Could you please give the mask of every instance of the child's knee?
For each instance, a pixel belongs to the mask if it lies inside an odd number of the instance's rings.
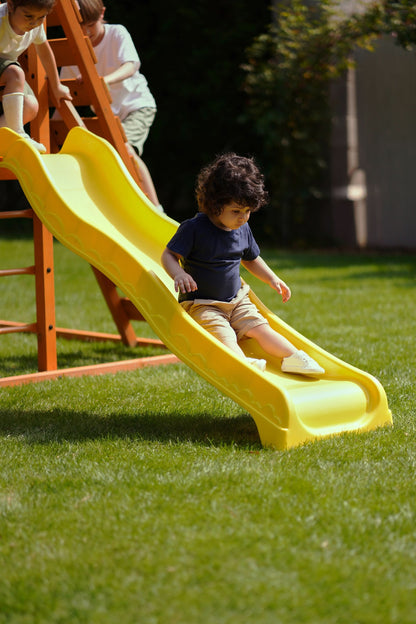
[[[23,91],[24,86],[25,82],[25,74],[23,70],[20,66],[15,64],[12,64],[7,66],[3,72],[2,77],[6,86],[10,86],[13,90],[16,89]]]
[[[262,320],[258,319],[254,319],[247,325],[248,329],[245,330],[243,336],[249,338],[253,338],[257,340],[261,339],[263,337],[266,339],[275,334],[276,332],[273,330],[265,319]]]

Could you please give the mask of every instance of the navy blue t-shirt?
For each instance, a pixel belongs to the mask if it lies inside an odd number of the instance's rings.
[[[198,285],[198,291],[178,295],[180,301],[199,299],[212,299],[222,301],[230,301],[234,298],[241,286],[240,269],[241,260],[251,261],[259,256],[260,250],[247,223],[235,230],[229,231],[223,230],[212,223],[206,214],[198,212],[196,216],[183,222],[167,245],[168,249],[183,257],[183,269],[192,276]]]

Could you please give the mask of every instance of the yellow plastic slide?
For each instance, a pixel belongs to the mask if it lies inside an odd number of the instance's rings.
[[[115,150],[104,140],[81,128],[71,130],[59,154],[40,154],[10,129],[2,128],[0,132],[0,155],[4,158],[0,165],[14,172],[35,212],[57,239],[106,275],[128,296],[166,346],[196,372],[247,410],[255,421],[263,445],[284,449],[318,438],[349,431],[362,432],[393,423],[383,387],[374,377],[343,362],[306,339],[271,312],[252,294],[253,300],[274,328],[316,359],[327,371],[323,378],[317,379],[281,373],[279,362],[273,362],[250,340],[244,341],[246,354],[269,359],[264,373],[241,361],[230,351],[196,324],[178,305],[171,278],[166,274],[160,262],[161,253],[179,224],[157,212],[132,179]]]

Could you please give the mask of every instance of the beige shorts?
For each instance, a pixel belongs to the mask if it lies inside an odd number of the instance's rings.
[[[249,291],[249,285],[243,284],[236,296],[230,302],[202,299],[181,302],[181,305],[192,318],[224,344],[234,344],[240,340],[252,329],[261,325],[268,324],[267,320],[260,314],[256,307],[250,300],[248,295]]]
[[[131,112],[121,121],[126,135],[127,140],[136,150],[139,156],[141,156],[143,152],[143,147],[148,135],[157,111],[155,108],[145,107]]]

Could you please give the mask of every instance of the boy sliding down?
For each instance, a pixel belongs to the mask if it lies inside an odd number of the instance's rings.
[[[288,340],[273,330],[248,297],[249,287],[241,283],[239,268],[241,263],[247,270],[277,291],[285,302],[289,300],[291,293],[289,287],[273,272],[259,255],[260,251],[248,224],[249,216],[267,202],[268,196],[265,190],[263,178],[253,160],[231,153],[219,156],[213,162],[201,171],[197,179],[196,194],[199,210],[196,216],[182,223],[162,254],[162,263],[165,269],[174,280],[175,290],[179,292],[179,301],[186,311],[201,325],[235,353],[261,370],[265,369],[266,361],[246,357],[238,343],[244,337],[255,339],[266,353],[282,360],[281,368],[283,372],[310,375],[322,375],[325,371],[321,366],[304,352],[295,348]]]
[[[44,20],[53,7],[55,0],[8,0],[0,5],[0,84],[3,113],[0,117],[0,127],[8,127],[26,139],[41,153],[46,152],[46,147],[32,139],[24,130],[24,125],[34,119],[38,112],[38,103],[30,86],[26,83],[24,71],[18,62],[18,57],[33,43],[47,75],[52,92],[57,103],[62,99],[72,99],[68,88],[60,83],[55,59],[47,39],[43,24]]]

